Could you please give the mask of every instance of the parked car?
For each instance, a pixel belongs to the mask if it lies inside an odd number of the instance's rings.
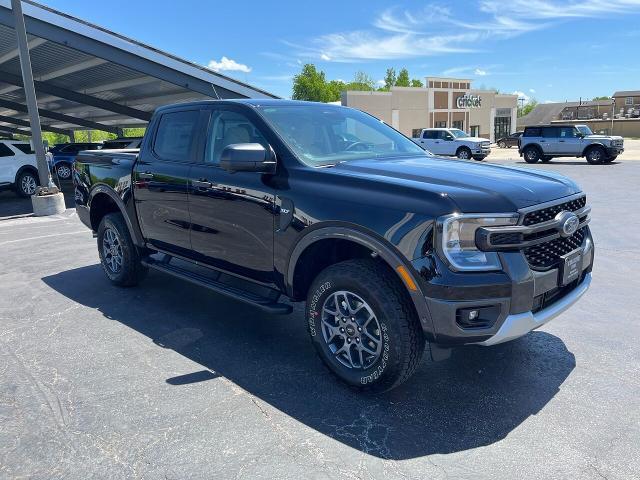
[[[34,194],[40,183],[38,174],[36,157],[34,152],[30,143],[22,141],[10,140],[1,139],[0,142],[0,190],[12,188],[19,196],[28,197]]]
[[[247,99],[198,102],[162,107],[154,112],[139,152],[99,151],[80,153],[75,163],[76,207],[80,220],[96,234],[100,261],[107,278],[117,286],[138,285],[149,268],[186,280],[275,314],[292,312],[291,302],[307,301],[304,320],[317,353],[336,377],[353,386],[378,391],[391,389],[408,379],[419,363],[427,339],[433,358],[443,358],[450,347],[472,344],[487,346],[509,341],[545,324],[576,302],[589,286],[594,253],[585,194],[573,181],[556,173],[435,158],[389,126],[362,112],[339,106],[305,102]]]
[[[49,151],[53,156],[53,168],[59,179],[64,180],[70,179],[72,174],[72,166],[79,151],[86,150],[97,150],[103,145],[99,143],[85,143],[69,143],[57,145],[49,149]]]
[[[104,141],[102,145],[102,149],[135,149],[139,148],[143,137],[120,137],[115,139]]]
[[[624,142],[622,137],[618,136],[597,135],[593,133],[587,125],[558,125],[545,125],[525,127],[523,134],[519,141],[519,154],[528,163],[534,163],[538,161],[547,162],[555,157],[585,157],[588,163],[593,164],[612,163],[624,150]]]
[[[484,159],[490,152],[490,141],[487,139],[470,136],[462,130],[454,128],[429,128],[423,130],[418,138],[414,138],[413,141],[428,151],[438,156],[455,156],[461,159],[474,159],[479,161]]]
[[[510,148],[514,146],[518,146],[518,142],[523,133],[524,132],[516,132],[507,136],[499,138],[496,143],[499,148]]]

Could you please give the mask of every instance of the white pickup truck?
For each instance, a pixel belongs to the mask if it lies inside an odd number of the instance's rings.
[[[472,137],[460,129],[454,128],[430,128],[422,130],[418,138],[412,140],[424,149],[436,155],[449,156],[455,156],[461,159],[474,159],[480,161],[484,159],[491,152],[490,145],[490,140],[476,137]]]

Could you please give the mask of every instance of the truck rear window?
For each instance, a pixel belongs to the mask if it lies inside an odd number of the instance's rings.
[[[163,114],[159,122],[154,143],[154,151],[157,156],[163,160],[180,161],[189,161],[190,157],[191,147],[196,131],[197,122],[199,117],[199,110],[185,110],[187,111],[171,112]]]

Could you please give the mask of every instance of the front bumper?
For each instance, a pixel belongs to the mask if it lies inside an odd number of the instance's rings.
[[[621,154],[624,152],[624,148],[622,147],[607,147],[606,150],[607,155],[610,156],[616,156]]]
[[[419,283],[425,299],[433,331],[429,341],[444,346],[452,346],[469,344],[492,345],[512,340],[543,325],[563,312],[579,299],[590,286],[594,253],[593,242],[589,231],[582,245],[583,253],[579,278],[564,287],[560,285],[562,276],[559,268],[542,271],[532,270],[522,252],[500,252],[500,258],[504,270],[493,272],[451,272],[436,254],[414,260],[413,267],[419,272]],[[487,309],[493,312],[493,320],[484,325],[470,327],[460,320],[461,313],[472,309]]]
[[[487,340],[478,343],[479,345],[488,346],[499,344],[518,338],[542,326],[561,314],[574,304],[589,289],[591,282],[591,273],[587,273],[577,287],[548,307],[541,310],[535,313],[529,312],[511,315],[507,316],[497,333]]]
[[[491,149],[488,145],[487,147],[477,147],[472,149],[472,153],[477,156],[481,155],[486,157],[487,156],[491,153]]]

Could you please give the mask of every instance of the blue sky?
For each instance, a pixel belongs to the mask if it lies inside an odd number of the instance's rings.
[[[640,89],[640,0],[588,0],[566,2],[546,0],[493,0],[436,2],[412,1],[393,3],[387,0],[309,2],[302,0],[265,1],[139,0],[99,2],[83,0],[40,0],[46,5],[84,19],[263,88],[284,97],[291,96],[291,78],[307,62],[315,63],[331,79],[351,80],[357,70],[365,71],[376,80],[381,80],[387,67],[407,68],[413,78],[441,75],[474,79],[474,87],[492,87],[508,93],[518,92],[542,102],[610,95],[616,90]]]

